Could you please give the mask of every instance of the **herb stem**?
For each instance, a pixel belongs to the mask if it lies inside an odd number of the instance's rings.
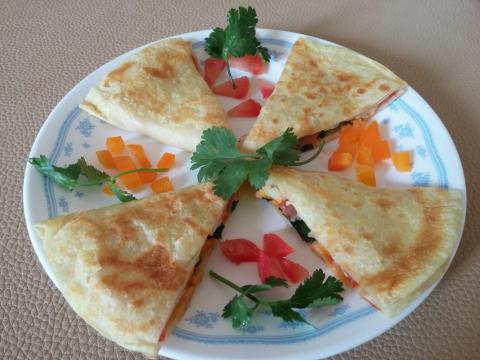
[[[141,168],[137,169],[127,170],[114,175],[108,178],[102,179],[98,181],[90,183],[80,184],[77,185],[80,186],[95,186],[100,185],[107,182],[115,182],[116,179],[124,175],[131,174],[129,173],[144,172],[164,172],[169,171],[166,169],[144,168]]]
[[[290,164],[287,166],[299,166],[304,165],[310,162],[316,158],[317,157],[318,157],[322,150],[325,144],[325,142],[323,141],[321,141],[318,149],[315,154],[306,160]]]
[[[245,292],[239,287],[239,286],[227,279],[223,277],[214,271],[210,270],[209,274],[214,278],[220,282],[232,288],[238,292],[241,293]],[[253,295],[247,293],[246,297],[247,297],[256,303],[255,309],[259,304],[266,304],[266,302],[260,299]]]
[[[232,76],[230,68],[228,61],[227,59],[226,62],[227,72],[231,82],[234,89],[236,89],[236,85]]]

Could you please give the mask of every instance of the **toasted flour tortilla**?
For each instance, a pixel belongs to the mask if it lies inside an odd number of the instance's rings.
[[[343,122],[358,118],[369,118],[380,109],[402,94],[407,84],[384,66],[366,57],[346,48],[324,44],[310,39],[300,38],[294,44],[283,71],[274,91],[262,108],[258,118],[243,143],[244,150],[254,151],[269,141],[281,135],[290,126],[299,139],[308,136],[334,128]]]
[[[202,132],[206,129],[214,126],[228,128],[225,112],[195,66],[190,42],[175,38],[160,41],[143,49],[130,57],[119,66],[104,77],[101,82],[91,89],[80,107],[95,116],[119,128],[140,133],[154,138],[163,143],[190,151],[194,151],[201,138]]]
[[[444,271],[460,236],[462,219],[462,195],[459,191],[437,188],[407,188],[399,189],[370,187],[358,182],[327,173],[302,171],[275,166],[271,171],[270,176],[264,188],[257,192],[257,197],[271,199],[278,207],[293,206],[289,213],[304,221],[310,230],[310,236],[317,241],[311,246],[343,281],[358,287],[362,295],[375,306],[390,316],[397,314],[417,296],[434,283]]]
[[[71,307],[90,325],[106,337],[128,349],[141,352],[152,357],[157,355],[160,345],[159,338],[182,296],[186,287],[193,292],[190,278],[206,240],[220,223],[225,206],[225,201],[214,195],[211,185],[203,184],[182,190],[154,195],[144,199],[49,219],[36,225],[35,229],[40,239],[60,290]],[[183,298],[182,307],[187,306]]]

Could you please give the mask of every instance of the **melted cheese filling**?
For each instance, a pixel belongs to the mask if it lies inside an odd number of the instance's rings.
[[[186,311],[197,287],[200,283],[203,277],[207,260],[219,240],[211,238],[206,241],[200,253],[200,263],[195,268],[192,275],[186,284],[184,292],[177,303],[160,335],[159,342],[163,342],[167,336],[172,330],[175,325],[182,317]]]

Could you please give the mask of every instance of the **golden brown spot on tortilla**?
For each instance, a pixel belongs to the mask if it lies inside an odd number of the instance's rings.
[[[111,273],[102,277],[101,281],[112,290],[124,293],[131,293],[149,289],[156,289],[172,291],[178,290],[183,284],[186,278],[187,272],[183,267],[171,260],[170,256],[166,248],[161,245],[157,245],[133,260],[124,260],[119,253],[113,251],[100,255],[99,261],[102,268],[110,269]],[[135,279],[127,279],[119,275],[126,274],[135,275]]]
[[[389,238],[389,243],[382,250],[383,255],[386,257],[391,257],[398,253],[400,249],[399,244],[402,238],[398,235],[394,235]]]
[[[312,59],[310,59],[308,63],[311,67],[317,68],[318,66],[316,62]]]
[[[377,205],[384,209],[387,209],[393,207],[395,204],[393,200],[386,198],[380,198],[375,201]]]
[[[128,97],[133,103],[140,104],[144,106],[150,111],[157,113],[163,112],[166,105],[167,104],[157,97],[152,92],[145,88],[134,86],[136,87],[132,87],[126,91]]]
[[[132,302],[132,304],[135,308],[139,308],[143,306],[145,302],[143,299],[137,299]]]
[[[277,117],[275,117],[272,119],[272,123],[274,124],[278,124],[279,120]]]
[[[357,91],[358,94],[364,94],[366,91],[366,89],[362,88],[358,88]]]
[[[372,240],[373,238],[373,234],[368,232],[365,232],[361,234],[361,237],[367,240]]]
[[[352,207],[354,208],[358,208],[362,207],[362,203],[360,201],[356,201],[352,203]]]
[[[314,94],[310,92],[307,92],[303,95],[309,99],[314,100],[316,98],[315,94]]]
[[[389,86],[385,84],[381,84],[379,87],[379,90],[386,92],[390,90],[390,87]]]
[[[415,239],[415,243],[411,247],[400,252],[395,256],[394,263],[384,270],[378,273],[364,279],[370,286],[374,286],[379,292],[385,292],[392,291],[417,273],[418,269],[428,262],[430,257],[434,256],[441,244],[442,234],[440,224],[442,220],[441,215],[442,208],[436,207],[425,207],[426,202],[421,193],[418,189],[409,189],[409,192],[414,196],[416,201],[424,210],[418,237]]]
[[[337,80],[343,82],[353,82],[357,80],[358,79],[355,75],[351,74],[345,73],[340,72],[340,73],[336,75]]]
[[[146,66],[143,68],[145,72],[154,77],[160,79],[164,79],[173,78],[175,75],[175,70],[171,65],[167,64],[162,64],[164,65],[160,68],[146,67]]]
[[[136,63],[134,62],[126,62],[119,67],[108,74],[105,79],[104,84],[105,87],[109,87],[111,82],[119,82],[123,80],[125,72],[132,66]]]

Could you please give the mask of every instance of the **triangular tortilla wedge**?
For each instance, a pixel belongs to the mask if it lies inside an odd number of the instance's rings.
[[[368,118],[402,94],[407,84],[384,66],[366,57],[346,48],[324,44],[305,38],[299,38],[293,46],[283,71],[274,91],[262,108],[258,118],[244,141],[243,146],[245,150],[254,151],[269,141],[281,135],[290,126],[299,138],[305,138],[300,141],[301,146],[318,146],[318,134],[336,127],[343,122],[359,118]]]
[[[194,152],[196,146],[200,141],[203,130],[213,126],[229,128],[223,108],[196,68],[193,58],[191,43],[177,38],[160,41],[131,56],[122,64],[105,76],[102,81],[90,90],[80,107],[95,116],[119,128],[140,133],[154,138],[163,143]]]
[[[69,304],[85,321],[107,338],[130,350],[142,352],[151,357],[156,356],[166,332],[174,325],[170,319],[178,320],[183,314],[202,274],[197,271],[204,262],[204,253],[215,241],[207,238],[220,224],[227,202],[214,195],[211,184],[203,184],[182,190],[154,195],[147,198],[103,208],[52,218],[36,225],[35,229],[42,242],[47,258],[61,291]],[[200,266],[196,266],[202,254]]]
[[[312,248],[344,283],[358,288],[361,294],[376,307],[389,316],[395,315],[438,279],[444,271],[460,236],[462,220],[462,195],[460,191],[437,188],[376,188],[328,173],[303,171],[280,167],[274,167],[266,184],[258,193],[257,197],[271,200],[289,220],[296,219],[295,228],[301,230],[300,220],[307,224],[306,232],[313,242]]]

